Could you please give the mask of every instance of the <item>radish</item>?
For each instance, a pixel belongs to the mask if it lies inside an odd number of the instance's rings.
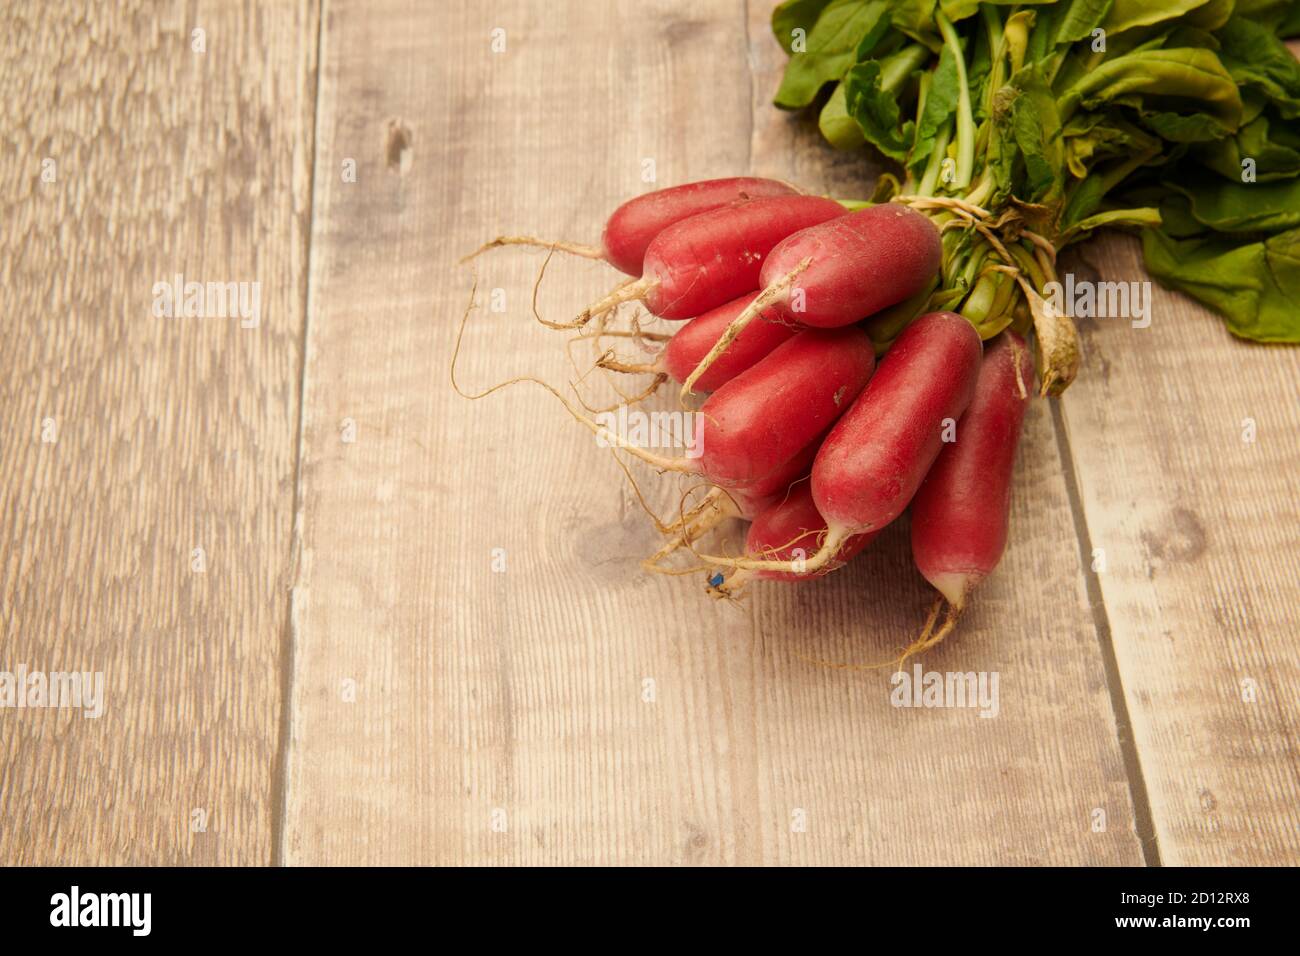
[[[813,467],[813,491],[819,509],[831,525],[855,532],[879,529],[892,521],[905,509],[943,446],[944,428],[961,416],[972,399],[980,365],[981,343],[975,328],[962,317],[951,312],[926,314],[900,334],[873,382],[826,439]]]
[[[726,383],[708,398],[698,413],[700,424],[697,441],[702,453],[697,457],[668,457],[649,452],[579,410],[554,388],[533,378],[514,379],[539,384],[558,398],[572,415],[605,442],[665,471],[701,475],[714,484],[757,502],[783,488],[805,471],[821,436],[844,413],[867,384],[874,366],[874,351],[869,338],[857,328],[834,330],[807,330],[799,333],[752,367]],[[791,460],[805,456],[796,470]]]
[[[506,245],[526,245],[546,247],[579,256],[606,261],[619,270],[635,277],[641,276],[646,251],[653,239],[668,226],[697,214],[746,199],[799,194],[799,190],[787,183],[756,177],[733,177],[703,181],[657,190],[624,202],[606,221],[600,247],[564,241],[547,241],[528,236],[499,236],[466,258],[471,258],[488,249]]]
[[[718,596],[734,594],[751,578],[787,581],[799,581],[828,573],[846,563],[864,549],[880,531],[872,531],[852,536],[843,542],[834,556],[819,568],[801,573],[796,569],[812,554],[816,552],[827,532],[827,526],[816,507],[809,482],[803,481],[792,486],[787,494],[774,501],[753,520],[746,541],[746,554],[789,563],[794,570],[736,570],[726,577],[716,574],[710,580],[710,592]]]
[[[845,412],[867,384],[874,366],[874,349],[868,336],[857,328],[834,330],[808,330],[798,333],[751,368],[727,382],[709,397],[700,410],[699,457],[666,457],[647,451],[577,409],[553,387],[534,379],[526,379],[547,389],[564,404],[569,413],[605,442],[665,471],[702,475],[716,486],[709,495],[719,500],[716,507],[696,507],[678,523],[679,534],[642,564],[656,571],[655,562],[727,518],[753,514],[775,502],[793,482],[806,475],[830,426]]]
[[[733,514],[751,516],[767,506],[795,481],[806,475],[827,429],[866,385],[874,367],[874,353],[869,339],[860,330],[810,331],[796,337],[717,391],[701,408],[697,441],[731,447],[731,454],[719,450],[696,457],[663,457],[631,443],[584,412],[556,388],[539,379],[521,375],[473,394],[461,388],[456,377],[457,364],[477,291],[476,279],[456,336],[451,359],[451,386],[466,399],[477,400],[524,381],[541,387],[554,396],[574,418],[607,443],[665,471],[702,475],[714,484],[713,498],[726,497]],[[795,413],[785,416],[775,429],[760,417],[744,415],[744,405],[763,398],[756,394],[765,383],[804,397]],[[782,418],[782,402],[776,401],[771,410],[778,419]],[[691,521],[685,514],[678,527],[688,527]]]
[[[710,311],[689,322],[675,334],[663,352],[663,370],[676,381],[682,382],[710,350],[733,319],[757,297],[758,293],[753,292]],[[796,334],[800,328],[782,320],[769,310],[735,339],[731,347],[697,383],[700,391],[711,392],[754,365]]]
[[[728,487],[762,489],[764,480],[780,473],[779,469],[811,444],[849,408],[870,379],[874,363],[874,350],[869,338],[857,328],[834,330],[809,330],[798,333],[751,368],[722,385],[703,405],[700,412],[705,421],[702,467],[714,483]]]
[[[808,330],[797,334],[750,369],[721,386],[699,410],[704,420],[700,469],[717,487],[709,493],[720,497],[705,520],[695,520],[642,564],[653,571],[661,558],[697,538],[729,517],[752,517],[784,499],[792,484],[806,477],[829,428],[867,384],[874,366],[874,349],[867,335],[856,328],[830,331]]]
[[[845,208],[836,201],[817,196],[791,195],[741,201],[707,211],[669,225],[655,237],[646,250],[642,277],[625,282],[581,313],[568,327],[579,327],[629,301],[642,300],[651,313],[665,319],[680,320],[699,315],[759,287],[759,277],[765,258],[778,243],[795,232],[845,214]]]
[[[655,362],[639,364],[627,363],[608,355],[597,363],[602,367],[615,371],[666,375],[679,382],[683,381],[709,351],[730,322],[757,297],[758,292],[752,292],[707,312],[687,322],[670,340]],[[763,320],[750,324],[731,346],[696,384],[700,391],[711,392],[755,364],[799,331],[798,327],[778,318],[773,310],[763,314]]]
[[[646,569],[658,572],[665,570],[657,563],[675,551],[699,539],[706,533],[731,518],[752,519],[785,500],[797,483],[806,485],[809,471],[821,441],[820,436],[765,479],[739,488],[712,487],[701,502],[683,515],[681,521],[661,531],[673,535],[657,552],[641,562]]]
[[[770,306],[781,316],[805,326],[831,328],[851,324],[920,293],[937,275],[943,254],[939,232],[926,216],[898,203],[873,206],[811,226],[784,239],[768,254],[760,273],[761,294],[737,316],[682,386],[683,397],[693,392],[698,381],[750,322]]]
[[[933,313],[920,317],[900,335],[862,394],[828,434],[813,463],[811,490],[819,513],[827,520],[827,532],[817,553],[807,559],[804,571],[815,571],[829,562],[850,535],[879,530],[896,518],[910,501],[943,446],[944,430],[961,416],[972,399],[980,365],[981,346],[978,333],[966,319],[953,313]],[[704,556],[717,566],[776,571],[795,570],[789,561]]]
[[[756,177],[736,177],[702,181],[664,189],[631,199],[620,206],[607,220],[602,236],[603,257],[616,268],[632,276],[641,276],[647,250],[653,240],[666,228],[685,219],[741,200],[799,194],[799,190],[784,182]]]
[[[916,650],[935,645],[950,633],[973,588],[994,570],[1005,548],[1008,530],[1012,474],[1023,417],[1028,403],[1025,375],[1027,356],[1024,340],[1008,329],[985,352],[972,401],[958,425],[957,440],[943,449],[911,504],[911,536],[913,557],[919,570],[950,605],[944,625],[932,634],[925,633],[915,646]]]

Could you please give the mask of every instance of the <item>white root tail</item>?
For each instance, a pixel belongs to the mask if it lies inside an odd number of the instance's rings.
[[[965,607],[965,595],[961,602],[954,605],[941,595],[936,601],[920,634],[902,653],[896,663],[900,670],[909,658],[937,646],[954,631]],[[944,605],[948,607],[942,625],[935,629],[939,612]]]
[[[753,571],[776,571],[802,575],[815,573],[830,564],[850,535],[846,529],[834,526],[825,532],[819,548],[814,554],[800,560],[779,560],[743,557],[737,558],[699,554],[699,559],[714,567]]]
[[[615,286],[610,293],[586,309],[573,322],[555,322],[542,317],[538,308],[538,295],[548,267],[556,249],[551,248],[540,267],[532,291],[531,306],[535,319],[545,327],[556,330],[569,330],[582,328],[594,318],[602,317],[617,310],[619,306],[626,302],[643,299],[648,293],[658,282],[647,277],[627,279]]]
[[[771,284],[742,312],[733,320],[709,352],[684,381],[679,397],[683,403],[693,392],[694,385],[715,361],[721,356],[744,329],[768,307],[787,298],[796,278],[811,264],[811,258],[805,258],[789,272]]]
[[[525,382],[534,384],[546,390],[560,402],[575,420],[581,423],[611,447],[620,449],[660,470],[690,474],[699,474],[701,465],[699,459],[675,458],[656,455],[630,442],[577,409],[570,401],[555,388],[542,380],[527,376],[520,376],[490,387],[478,393],[470,393],[461,388],[456,379],[456,367],[469,317],[476,303],[477,276],[475,276],[471,290],[469,303],[460,324],[450,364],[450,375],[453,388],[464,398],[478,400],[512,385]]]
[[[737,597],[742,592],[753,576],[752,572],[742,569],[737,569],[726,575],[718,573],[711,577],[707,583],[706,590],[710,597],[722,599],[729,599]]]
[[[571,323],[559,323],[543,322],[550,327],[558,329],[577,329],[586,325],[593,319],[603,316],[617,308],[624,303],[643,299],[658,282],[649,276],[636,279],[629,279],[615,287],[609,294],[586,308]]]
[[[670,529],[678,532],[657,551],[641,563],[644,568],[651,571],[661,571],[659,564],[664,558],[693,543],[728,519],[740,516],[740,511],[731,497],[721,488],[713,487],[701,502],[684,515]]]
[[[606,370],[629,374],[647,374],[666,375],[665,370],[660,362],[644,363],[628,362],[621,359],[611,350],[603,354],[597,361],[597,366]]]
[[[510,245],[528,246],[548,249],[580,257],[596,260],[605,260],[604,251],[598,247],[562,240],[549,241],[530,236],[503,236],[494,238],[460,260],[460,264],[468,263],[486,251]]]

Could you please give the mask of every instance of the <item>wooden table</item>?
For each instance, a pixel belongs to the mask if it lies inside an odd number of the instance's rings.
[[[891,708],[887,673],[830,671],[805,660],[879,661],[908,639],[930,604],[899,526],[847,570],[803,587],[760,587],[738,607],[708,600],[698,579],[646,576],[637,561],[658,542],[616,463],[541,390],[521,384],[471,404],[450,388],[449,358],[472,278],[457,257],[502,230],[592,241],[607,210],[641,190],[648,159],[660,185],[750,170],[843,196],[865,194],[874,170],[864,156],[825,149],[810,122],[768,105],[784,59],[767,31],[768,4],[721,2],[132,2],[14,4],[0,12],[0,317],[1,668],[102,671],[106,711],[95,720],[64,710],[0,710],[0,863],[299,864],[303,863],[1292,864],[1300,862],[1297,623],[1300,618],[1299,350],[1245,345],[1189,300],[1157,289],[1150,328],[1107,319],[1084,324],[1086,367],[1063,401],[1033,404],[1019,460],[1010,550],[956,639],[924,658],[927,670],[999,672],[1000,714]],[[530,373],[560,384],[574,376],[556,334],[534,323],[528,299],[541,257],[515,249],[478,260],[479,296],[458,373],[467,389]],[[156,317],[155,282],[259,282],[260,319]],[[539,305],[560,318],[612,283],[610,269],[573,260],[553,263]],[[1116,237],[1090,245],[1072,267],[1119,279],[1143,278],[1134,242]],[[675,499],[675,484],[638,467],[637,480]]]

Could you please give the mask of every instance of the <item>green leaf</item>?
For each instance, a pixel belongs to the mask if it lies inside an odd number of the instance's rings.
[[[819,129],[826,140],[835,148],[841,150],[849,150],[862,147],[865,141],[857,122],[847,113],[846,84],[839,82],[819,115]]]
[[[1236,0],[1206,0],[1208,1],[1190,11],[1182,20],[1188,25],[1205,30],[1215,30],[1224,25],[1233,14]]]
[[[988,25],[987,21],[978,27],[974,27],[974,43],[968,58],[966,69],[968,86],[970,90],[974,122],[978,124],[988,118],[992,93],[988,86],[995,81]],[[1005,75],[1005,70],[996,74],[996,81],[1000,82]]]
[[[1109,13],[1114,0],[1074,0],[1068,7],[1057,27],[1055,37],[1055,44],[1070,43],[1087,38],[1091,38],[1093,31],[1099,27]]]
[[[1180,239],[1201,236],[1210,230],[1192,215],[1190,201],[1184,195],[1168,192],[1160,200],[1160,208],[1163,232],[1171,238]]]
[[[895,50],[906,41],[905,36],[892,28],[892,21],[887,9],[876,17],[855,47],[854,62],[862,62],[871,58],[878,58]]]
[[[1024,162],[1025,180],[1023,191],[1017,191],[1017,197],[1025,201],[1046,204],[1059,200],[1063,190],[1063,179],[1066,168],[1061,123],[1054,98],[1045,80],[1033,68],[1026,68],[1012,78],[1012,86],[1020,92],[1013,102],[1010,114],[1010,129]]]
[[[1275,28],[1276,35],[1282,39],[1300,37],[1300,3],[1292,0],[1291,6],[1285,13],[1284,18]]]
[[[1240,181],[1244,159],[1254,160],[1256,178],[1261,183],[1300,176],[1300,131],[1295,124],[1280,123],[1270,112],[1259,115],[1241,128],[1236,136],[1212,143],[1202,144],[1195,151],[1196,158],[1204,165],[1230,180]]]
[[[857,123],[865,139],[890,158],[901,163],[906,160],[907,151],[912,141],[912,121],[900,126],[900,109],[897,96],[892,92],[884,90],[881,83],[882,65],[880,61],[873,60],[853,66],[845,79],[847,111]]]
[[[1158,138],[1114,113],[1081,113],[1074,116],[1066,126],[1063,133],[1067,164],[1075,178],[1084,179],[1088,174],[1089,168],[1100,162],[1115,158],[1127,158],[1139,153],[1158,154],[1161,145]]]
[[[1253,86],[1262,91],[1283,118],[1290,119],[1300,118],[1300,63],[1285,45],[1268,29],[1239,16],[1226,24],[1215,33],[1221,44],[1220,59],[1238,86]]]
[[[1138,113],[1142,124],[1167,141],[1178,143],[1199,143],[1223,139],[1228,131],[1220,121],[1207,114],[1183,114],[1161,111],[1149,111],[1138,108]]]
[[[895,0],[890,5],[890,16],[895,27],[913,39],[924,44],[933,51],[937,52],[942,45],[935,19],[935,15],[938,5],[937,0]]]
[[[1295,0],[1237,0],[1234,10],[1235,16],[1247,19],[1264,27],[1280,38],[1286,38],[1300,33],[1300,4]]]
[[[1061,113],[1067,120],[1080,105],[1088,109],[1100,109],[1109,105],[1129,106],[1143,111],[1148,126],[1163,134],[1168,130],[1171,139],[1180,136],[1207,137],[1212,130],[1222,136],[1236,131],[1241,121],[1243,106],[1238,88],[1213,51],[1197,48],[1141,49],[1104,62],[1077,80],[1061,98]]]
[[[1300,311],[1294,303],[1300,302],[1300,228],[1280,233],[1264,241],[1242,243],[1219,237],[1201,237],[1179,241],[1166,236],[1158,229],[1143,231],[1143,250],[1147,269],[1162,285],[1182,291],[1219,312],[1234,335],[1259,342],[1300,343]]]
[[[854,63],[857,49],[863,37],[869,33],[880,18],[888,15],[888,4],[883,0],[832,0],[821,12],[807,36],[805,52],[792,52],[774,102],[781,109],[800,109],[810,104],[825,84],[842,79],[846,71]]]
[[[931,78],[921,115],[916,125],[915,138],[908,161],[909,168],[916,170],[924,168],[934,148],[939,133],[952,119],[956,111],[959,93],[956,64],[951,50],[946,47],[941,52],[938,64]]]
[[[994,184],[991,201],[994,206],[999,205],[1014,193],[1016,182],[1016,165],[1020,156],[1011,127],[1014,101],[1019,94],[1012,86],[1005,85],[995,92],[988,126],[989,134],[984,156],[985,169]]]
[[[1067,13],[1066,3],[1056,3],[1051,5],[1034,7],[1020,11],[1019,16],[1029,12],[1031,18],[1030,23],[1032,28],[1028,40],[1026,65],[1038,64],[1044,67],[1044,75],[1050,78],[1054,75],[1058,67],[1055,62],[1049,62],[1056,53],[1056,36],[1061,21]]]
[[[1074,118],[1065,129],[1067,161],[1074,176],[1078,177],[1077,184],[1067,188],[1068,198],[1062,220],[1062,227],[1072,227],[1098,210],[1108,193],[1126,179],[1136,170],[1156,159],[1161,152],[1162,144],[1158,138],[1114,114],[1083,114]],[[1159,196],[1148,200],[1124,201],[1125,206],[1139,206],[1159,203]]]
[[[775,37],[788,56],[791,54],[796,30],[802,30],[805,38],[812,29],[821,13],[832,0],[785,0],[774,9],[771,20],[772,29]]]
[[[951,21],[956,22],[973,16],[978,10],[981,0],[940,0],[940,8]],[[995,6],[1042,5],[1058,2],[1057,0],[982,0]]]
[[[1248,183],[1234,182],[1218,177],[1181,172],[1176,176],[1167,176],[1162,184],[1187,198],[1190,204],[1189,211],[1197,221],[1219,232],[1271,232],[1300,228],[1300,178],[1270,183]]]
[[[1191,11],[1206,4],[1208,0],[1114,0],[1110,10],[1100,26],[1109,34],[1117,34],[1133,28],[1150,25],[1177,18],[1187,14]]]

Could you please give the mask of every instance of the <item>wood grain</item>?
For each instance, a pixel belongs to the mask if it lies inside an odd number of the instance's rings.
[[[1136,863],[1142,858],[1050,416],[1041,404],[1030,416],[1010,553],[958,642],[927,659],[930,668],[1001,672],[1001,715],[988,721],[971,710],[896,710],[884,674],[832,672],[801,659],[882,660],[918,627],[930,600],[908,563],[905,528],[895,529],[852,569],[799,589],[763,588],[738,608],[709,602],[696,579],[646,577],[636,563],[658,543],[612,460],[542,391],[523,383],[471,404],[451,390],[447,365],[472,278],[455,259],[496,232],[528,232],[591,241],[617,201],[651,187],[639,177],[653,158],[659,185],[756,168],[825,187],[821,163],[792,167],[790,157],[813,152],[808,123],[776,115],[767,105],[778,60],[760,10],[664,1],[636,6],[459,4],[435,11],[400,3],[328,4],[324,21],[319,148],[300,498],[301,558],[296,582],[291,738],[283,852],[285,863]],[[466,389],[530,373],[560,384],[571,376],[556,335],[534,324],[527,304],[540,256],[512,250],[478,260],[479,296],[459,372]],[[610,285],[613,275],[595,263],[553,263],[541,298],[545,313],[559,319]],[[675,483],[635,471],[657,505],[675,499]],[[865,189],[870,168],[841,166],[834,186]],[[505,52],[490,49],[495,27],[506,30]],[[504,548],[505,572],[493,573],[493,548]],[[356,183],[336,172],[355,157]],[[492,289],[504,296],[504,312],[490,311]],[[1093,832],[1098,807],[1109,825]]]
[[[1232,339],[1218,318],[1189,300],[1154,286],[1150,328],[1135,328],[1123,317],[1083,321],[1086,364],[1063,404],[1092,546],[1105,550],[1106,570],[1098,575],[1165,863],[1293,865],[1300,861],[1299,669],[1294,651],[1296,612],[1300,604],[1300,499],[1296,479],[1300,454],[1300,355],[1294,348],[1262,346]],[[1068,267],[1081,279],[1142,279],[1137,241],[1114,238],[1090,247]]]
[[[608,400],[614,393],[590,372],[592,352],[536,325],[529,304],[541,255],[512,249],[459,268],[458,256],[502,230],[591,241],[614,204],[654,186],[749,170],[841,196],[864,196],[876,171],[863,154],[829,152],[809,118],[769,107],[784,58],[768,33],[766,3],[412,3],[284,2],[5,6],[0,29],[0,307],[10,333],[0,357],[0,667],[104,672],[105,715],[0,708],[0,863],[969,864],[1293,864],[1300,860],[1294,611],[1300,602],[1298,353],[1232,341],[1214,317],[1178,296],[1157,291],[1151,328],[1085,321],[1086,368],[1063,402],[1032,406],[1018,463],[1010,549],[955,640],[924,659],[926,669],[998,673],[999,711],[892,708],[887,671],[832,671],[809,660],[872,662],[888,658],[917,628],[931,597],[910,566],[905,519],[845,571],[801,587],[760,586],[736,606],[709,601],[696,578],[647,576],[637,562],[660,543],[617,464],[537,386],[522,382],[471,403],[452,389],[448,367],[472,281],[478,286],[457,379],[469,391],[528,374]],[[260,283],[261,320],[154,317],[154,283],[180,273],[188,280]],[[543,314],[562,319],[609,287],[615,275],[596,263],[555,260],[539,296]],[[1142,279],[1133,244],[1105,238],[1071,264],[1081,278]],[[631,466],[652,507],[668,516],[690,484]]]
[[[0,356],[0,669],[103,671],[105,712],[93,720],[66,710],[0,710],[0,864],[265,863],[271,859],[282,635],[285,628],[300,372],[317,27],[314,3],[7,3],[0,15],[0,145],[0,306],[7,332]],[[260,282],[260,325],[242,329],[239,318],[158,318],[152,313],[154,283],[180,273],[192,282]],[[195,28],[204,30],[204,52],[192,48]],[[193,571],[195,548],[203,548],[203,572]]]

